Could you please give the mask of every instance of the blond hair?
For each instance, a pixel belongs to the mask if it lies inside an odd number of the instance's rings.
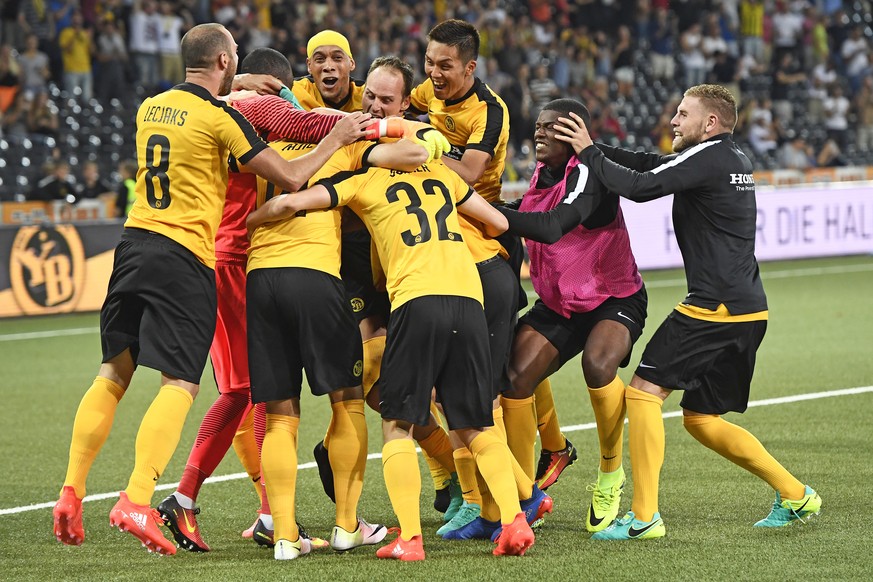
[[[689,88],[684,94],[685,96],[698,98],[708,111],[715,114],[722,126],[733,132],[737,122],[737,107],[735,99],[728,89],[721,85],[707,84],[701,84]]]

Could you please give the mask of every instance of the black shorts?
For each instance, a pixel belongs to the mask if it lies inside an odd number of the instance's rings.
[[[516,278],[516,287],[518,294],[518,301],[517,310],[521,310],[529,305],[527,292],[522,285],[520,276],[521,268],[527,256],[526,247],[519,236],[505,232],[496,239],[507,252],[509,256],[507,260]]]
[[[492,401],[488,339],[484,311],[478,301],[464,297],[435,295],[412,299],[392,312],[389,321],[380,379],[381,413],[383,419],[400,420],[423,426],[428,422],[432,389],[435,387],[450,429],[485,427],[493,425]]]
[[[622,324],[629,330],[632,345],[638,340],[642,333],[647,315],[647,293],[644,285],[637,292],[625,298],[610,297],[592,311],[581,313],[573,313],[569,319],[553,311],[538,299],[532,308],[520,318],[518,326],[528,325],[542,335],[559,351],[559,368],[583,351],[590,332],[599,321],[611,320]],[[627,366],[631,357],[632,349],[619,364],[622,368]]]
[[[340,273],[345,289],[346,296],[358,322],[372,316],[381,316],[386,323],[390,312],[390,303],[387,292],[378,290],[374,287],[371,260],[371,238],[367,229],[363,229],[342,234],[341,265]]]
[[[756,360],[756,351],[764,337],[767,321],[757,321],[734,323],[718,323],[701,320],[673,311],[661,325],[647,344],[636,372],[637,376],[664,388],[684,390],[681,407],[703,414],[723,414],[730,411],[744,412],[748,405],[750,385]]]
[[[188,382],[199,384],[206,363],[216,324],[216,286],[214,270],[202,264],[191,251],[166,236],[141,229],[125,228],[115,251],[113,269],[110,277],[107,294],[102,307],[100,320],[103,363],[130,348],[134,362]]]
[[[484,308],[489,336],[489,345],[491,357],[492,396],[495,397],[510,386],[508,369],[514,331],[517,319],[518,306],[516,289],[518,285],[518,280],[509,264],[499,255],[477,264],[484,295]]]
[[[268,268],[249,271],[246,287],[249,365],[253,403],[299,398],[302,386],[304,369],[311,391],[318,396],[337,390],[360,385],[363,366],[362,343],[359,329],[345,296],[342,280],[321,271],[303,268]]]

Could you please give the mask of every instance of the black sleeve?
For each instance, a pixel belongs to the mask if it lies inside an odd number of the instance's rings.
[[[708,165],[695,155],[692,163],[692,156],[683,152],[683,156],[674,157],[671,162],[658,167],[653,171],[639,172],[620,165],[608,159],[598,147],[590,146],[578,154],[579,160],[591,170],[609,191],[614,192],[625,198],[638,202],[644,202],[672,194],[693,189],[708,180],[710,171]],[[704,147],[690,153],[699,154]],[[709,142],[713,145],[718,142]]]
[[[522,198],[517,198],[517,199],[501,204],[495,204],[495,206],[502,206],[509,209],[514,210],[518,210],[521,204]]]
[[[556,242],[565,234],[582,223],[582,218],[574,204],[560,204],[549,212],[520,212],[504,206],[496,207],[508,220],[510,233],[532,240],[546,244],[551,244]]]
[[[641,172],[648,171],[672,159],[675,155],[667,156],[663,156],[659,154],[643,152],[636,152],[622,148],[615,147],[600,143],[596,143],[596,147],[601,150],[606,158],[622,166]]]

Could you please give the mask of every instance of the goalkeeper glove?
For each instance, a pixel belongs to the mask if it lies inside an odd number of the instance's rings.
[[[366,128],[365,139],[377,139],[381,137],[400,137],[408,139],[425,148],[428,153],[428,162],[439,158],[450,151],[451,146],[446,137],[438,130],[431,125],[420,122],[395,117],[379,119]]]

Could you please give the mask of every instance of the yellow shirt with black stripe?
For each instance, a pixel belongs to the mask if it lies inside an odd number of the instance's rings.
[[[489,202],[499,202],[501,198],[502,176],[504,169],[509,133],[509,117],[506,105],[487,85],[477,78],[469,91],[459,99],[441,100],[434,97],[433,84],[430,78],[412,90],[411,104],[414,109],[427,113],[431,124],[442,132],[451,144],[451,151],[445,155],[459,162],[467,149],[487,152],[492,157],[482,176],[473,186],[476,192]],[[498,254],[507,255],[499,243],[483,234],[481,225],[460,216],[462,230],[476,262],[488,259]]]
[[[314,174],[309,183],[314,184],[323,179],[331,177],[340,172],[353,171],[362,167],[366,162],[367,155],[371,149],[378,144],[372,141],[357,141],[342,147],[336,151],[322,167]]]
[[[263,225],[253,232],[248,253],[247,272],[263,268],[281,268],[294,267],[314,269],[339,278],[340,256],[340,212],[336,210],[308,211],[289,219]],[[278,140],[268,144],[287,160],[295,159],[311,151],[316,145],[286,140]],[[257,183],[257,207],[261,206],[270,199],[284,193],[280,188],[258,176]]]
[[[387,278],[387,289],[393,311],[414,298],[437,295],[469,297],[483,303],[481,283],[473,258],[461,235],[456,206],[472,195],[472,189],[456,174],[438,160],[421,166],[411,173],[372,167],[336,175],[319,183],[328,188],[334,205],[346,205],[362,218],[371,234]]]
[[[189,82],[143,101],[136,115],[136,142],[138,167],[135,186],[136,197],[124,226],[139,228],[159,233],[186,247],[203,263],[213,269],[215,264],[215,235],[222,216],[227,184],[228,156],[232,155],[243,164],[267,147],[251,125],[238,111],[214,97],[204,88]]]
[[[313,78],[309,76],[295,78],[291,91],[303,108],[308,111],[320,107],[327,107],[346,112],[354,112],[362,110],[362,99],[364,91],[364,83],[350,77],[350,90],[348,95],[338,103],[326,102],[320,93]]]

